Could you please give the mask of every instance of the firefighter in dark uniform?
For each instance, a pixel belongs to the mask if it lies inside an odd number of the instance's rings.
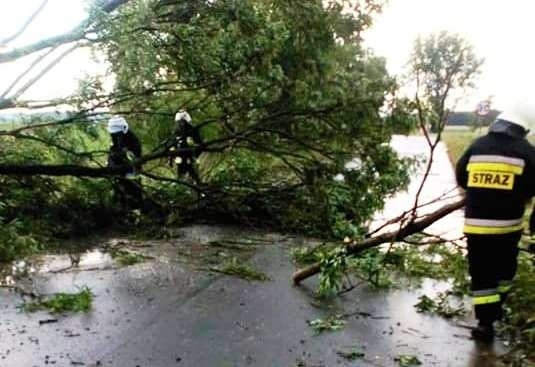
[[[529,199],[535,195],[535,149],[526,139],[530,126],[535,120],[534,107],[526,103],[520,103],[510,111],[500,114],[490,128],[488,134],[475,140],[458,161],[456,168],[457,183],[466,190],[466,200],[464,232],[467,237],[469,271],[471,278],[471,286],[475,315],[479,322],[477,327],[472,330],[472,338],[489,343],[494,337],[494,321],[502,319],[503,314],[502,305],[509,290],[517,269],[518,243],[522,233],[522,224],[525,207]]]
[[[133,166],[133,161],[137,158],[141,157],[142,149],[140,142],[136,135],[130,130],[128,124],[124,118],[119,116],[115,116],[109,119],[107,128],[112,140],[112,144],[109,151],[108,160],[108,167],[113,168],[119,168],[124,171],[124,175],[115,179],[114,185],[116,193],[116,198],[123,208],[136,210],[141,208],[143,199],[141,184],[135,177],[137,168]]]
[[[175,135],[175,140],[171,149],[171,151],[178,151],[177,155],[174,161],[177,166],[177,175],[182,176],[189,175],[196,183],[200,183],[200,179],[195,167],[195,161],[199,154],[200,154],[198,149],[203,143],[198,128],[192,125],[192,120],[190,115],[185,111],[179,111],[175,116],[175,121],[177,124]],[[171,160],[169,164],[173,164]]]

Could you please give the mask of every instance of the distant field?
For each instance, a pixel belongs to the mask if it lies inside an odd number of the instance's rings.
[[[448,150],[449,157],[454,165],[460,157],[464,151],[472,141],[478,137],[483,135],[487,133],[488,129],[480,129],[476,131],[469,129],[461,130],[457,129],[453,129],[447,128],[442,134],[442,139],[446,145]],[[535,144],[535,134],[530,135],[528,140],[533,144]]]

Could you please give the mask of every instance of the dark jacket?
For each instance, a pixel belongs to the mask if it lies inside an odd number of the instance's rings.
[[[176,147],[180,149],[195,148],[196,144],[197,146],[202,144],[202,139],[199,132],[197,128],[190,123],[186,122],[182,122],[177,129],[176,134]],[[185,151],[182,155],[190,157],[194,156],[194,151],[193,150],[189,151]]]
[[[535,195],[535,149],[525,138],[515,138],[506,134],[491,132],[486,135],[475,140],[459,160],[456,166],[456,173],[457,183],[466,190],[465,226],[463,232],[471,234],[501,234],[519,231],[522,227],[522,220],[527,200]]]
[[[132,163],[128,156],[128,152],[131,152],[134,157],[137,158],[141,157],[142,153],[142,148],[139,140],[133,132],[129,130],[126,134],[120,132],[111,134],[112,142],[108,157],[108,167],[116,168],[117,167],[129,167]]]

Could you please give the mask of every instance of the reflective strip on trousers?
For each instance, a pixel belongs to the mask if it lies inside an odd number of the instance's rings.
[[[486,304],[499,303],[501,299],[500,295],[497,290],[498,289],[494,288],[492,289],[480,290],[472,292],[472,296],[474,305],[481,305]]]
[[[499,220],[487,219],[469,218],[465,218],[465,224],[463,230],[464,233],[473,234],[505,234],[515,232],[523,229],[522,218],[510,220]]]

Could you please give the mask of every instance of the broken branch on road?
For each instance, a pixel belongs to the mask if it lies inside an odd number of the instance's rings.
[[[408,222],[396,230],[384,233],[374,237],[368,238],[348,244],[345,246],[347,255],[353,256],[365,250],[387,243],[401,241],[408,236],[420,232],[438,220],[455,211],[463,207],[465,203],[464,198],[453,203],[448,204],[435,211],[424,216],[416,220]],[[293,283],[297,285],[304,280],[314,275],[318,274],[321,270],[321,264],[318,262],[297,271],[293,275]]]

